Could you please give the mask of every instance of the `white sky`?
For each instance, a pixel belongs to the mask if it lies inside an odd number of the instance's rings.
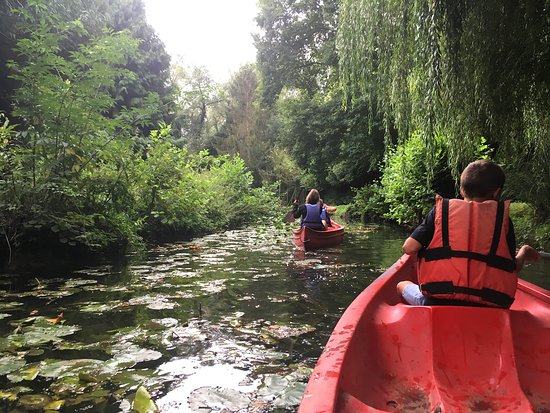
[[[172,63],[181,62],[188,66],[205,66],[211,74],[213,80],[217,82],[224,82],[244,64],[254,62],[256,57],[256,50],[253,44],[252,33],[257,31],[255,18],[258,13],[257,0],[144,0],[146,11],[147,19],[165,45],[167,51],[172,57]]]

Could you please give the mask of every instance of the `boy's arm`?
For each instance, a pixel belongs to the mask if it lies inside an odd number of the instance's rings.
[[[516,254],[515,261],[516,259],[516,271],[520,271],[526,261],[536,261],[542,258],[538,251],[528,245],[523,245]]]
[[[404,253],[408,255],[413,255],[418,253],[423,247],[427,247],[430,243],[433,237],[435,229],[435,206],[428,213],[423,221],[413,232],[405,241],[402,248]]]
[[[411,237],[410,237],[405,240],[405,241],[402,248],[404,253],[408,255],[414,255],[418,253],[422,247],[421,243],[415,239]]]

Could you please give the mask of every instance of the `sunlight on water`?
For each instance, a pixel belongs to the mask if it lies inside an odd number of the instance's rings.
[[[356,296],[399,257],[404,233],[388,227],[371,226],[348,230],[342,246],[310,253],[296,250],[292,244],[290,228],[253,228],[210,235],[187,242],[169,244],[152,248],[145,256],[133,257],[125,264],[112,264],[46,276],[38,270],[28,274],[2,274],[0,280],[4,292],[0,298],[0,390],[6,407],[27,411],[19,402],[23,396],[43,395],[45,400],[63,401],[63,412],[100,411],[104,413],[130,411],[137,388],[144,385],[163,412],[234,411],[256,413],[295,411],[310,373],[339,317]],[[527,266],[524,277],[550,285],[543,263]],[[50,262],[46,273],[55,272]]]

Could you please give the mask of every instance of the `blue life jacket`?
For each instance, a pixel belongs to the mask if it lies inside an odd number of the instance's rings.
[[[325,228],[321,220],[321,206],[318,204],[305,204],[306,210],[306,216],[302,218],[301,227],[306,226],[313,229],[324,230]]]

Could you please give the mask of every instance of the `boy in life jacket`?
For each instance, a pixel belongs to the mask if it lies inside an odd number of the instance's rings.
[[[326,215],[326,211],[324,211],[320,202],[320,195],[317,189],[312,188],[306,197],[305,204],[299,205],[296,199],[293,204],[293,210],[294,218],[301,218],[301,226],[311,228],[317,230],[324,230],[327,228]]]
[[[525,261],[537,260],[541,258],[538,252],[528,245],[522,246],[517,253],[514,230],[509,215],[510,201],[499,201],[506,177],[501,167],[489,160],[479,160],[469,164],[462,173],[460,179],[460,194],[464,199],[447,199],[437,196],[435,206],[405,242],[403,246],[403,253],[410,255],[418,254],[418,285],[406,280],[397,284],[397,293],[407,303],[412,305],[463,304],[508,308],[513,302],[517,284],[517,274],[521,269]]]

